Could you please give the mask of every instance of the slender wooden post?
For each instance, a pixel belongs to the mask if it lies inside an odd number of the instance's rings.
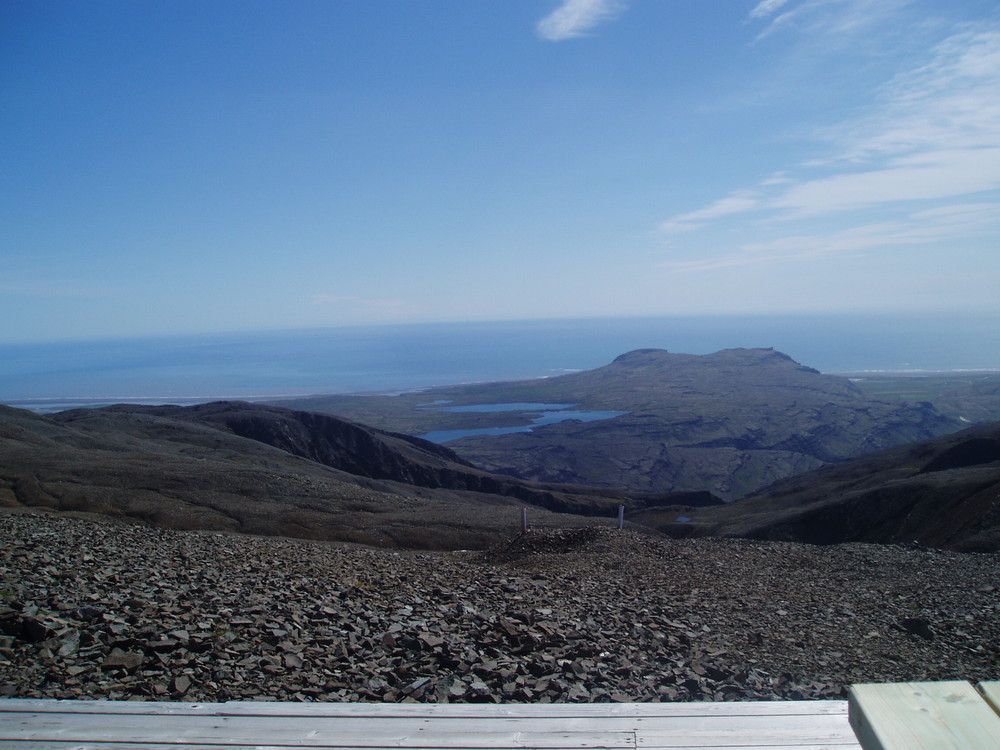
[[[623,531],[624,525],[624,519],[625,505],[619,505],[618,510],[618,529]]]
[[[522,534],[526,534],[528,532],[527,513],[527,508],[522,506],[521,513],[521,530]]]

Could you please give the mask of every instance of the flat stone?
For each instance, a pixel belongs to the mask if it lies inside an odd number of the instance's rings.
[[[103,667],[120,667],[130,671],[136,669],[143,663],[144,655],[140,652],[124,651],[119,648],[114,648],[108,656],[103,660]]]

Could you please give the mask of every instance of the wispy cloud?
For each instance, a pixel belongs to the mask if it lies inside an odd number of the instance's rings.
[[[692,231],[703,227],[707,222],[721,217],[749,211],[759,206],[760,199],[758,194],[746,191],[742,191],[716,201],[703,209],[675,216],[660,226],[661,230],[669,232],[679,232]]]
[[[795,184],[769,202],[769,206],[804,214],[825,213],[899,201],[945,199],[1000,188],[1000,49],[1000,28],[991,28],[957,33],[938,45],[927,63],[894,79],[885,86],[879,103],[869,115],[828,130],[824,135],[841,149],[833,159],[811,165],[840,172]]]
[[[615,19],[626,7],[624,0],[564,0],[563,4],[537,24],[536,30],[540,37],[549,41],[558,41],[585,36],[587,32],[597,25]]]
[[[805,182],[791,188],[767,203],[768,208],[786,210],[785,218],[799,218],[908,201],[947,199],[1000,188],[1000,147],[975,149],[951,149],[919,153],[890,160],[883,168],[851,174],[841,174]]]
[[[842,161],[858,161],[884,155],[927,149],[991,147],[1000,146],[1000,98],[995,94],[1000,88],[1000,27],[990,27],[965,30],[946,39],[936,47],[927,63],[897,76],[882,89],[879,106],[869,115],[830,130],[828,138],[843,145]]]
[[[858,251],[910,242],[919,243],[966,236],[988,216],[1000,217],[1000,200],[993,191],[1000,190],[1000,71],[1000,25],[984,25],[955,32],[930,51],[923,63],[887,82],[866,114],[817,132],[818,146],[833,147],[831,156],[784,169],[750,188],[736,191],[700,209],[672,216],[659,227],[665,233],[696,230],[735,217],[774,227],[779,220],[794,232],[796,222],[837,215],[840,228],[830,233],[801,232],[765,245],[747,245],[726,257],[673,266],[678,270],[700,270],[800,256]],[[871,210],[880,208],[891,221],[871,223]],[[781,4],[776,1],[759,5],[774,10]]]
[[[829,232],[792,234],[768,241],[746,243],[735,251],[711,258],[683,261],[667,261],[660,265],[675,272],[693,272],[781,261],[809,260],[831,255],[848,255],[862,253],[871,249],[895,246],[914,246],[932,243],[958,235],[973,236],[996,230],[1000,225],[1000,216],[994,203],[975,203],[943,207],[914,212],[899,219],[860,224]]]
[[[759,34],[758,40],[780,31],[793,29],[801,32],[826,36],[840,35],[868,27],[903,7],[911,4],[914,0],[762,0],[750,11],[749,20],[767,20],[767,24]]]
[[[750,13],[750,18],[761,18],[769,16],[775,12],[788,2],[788,0],[764,0],[754,7]]]

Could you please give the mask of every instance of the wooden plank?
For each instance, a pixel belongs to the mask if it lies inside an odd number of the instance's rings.
[[[0,699],[0,712],[135,714],[153,715],[282,716],[309,716],[383,718],[425,716],[439,718],[463,718],[481,716],[518,718],[547,717],[557,718],[618,717],[734,716],[751,715],[783,716],[788,715],[848,715],[848,701],[776,701],[574,704],[459,704],[295,702],[240,702],[210,703],[119,701],[67,701],[28,699]]]
[[[740,750],[864,750],[860,745],[856,742],[841,744],[822,743],[814,744],[787,744],[749,745],[745,744],[729,745],[717,745],[699,746],[695,745],[677,746],[667,746],[660,750],[729,750],[733,748]],[[101,750],[112,750],[109,748]]]
[[[983,695],[988,704],[1000,715],[1000,681],[990,681],[988,682],[980,682],[978,685],[979,690]]]
[[[218,704],[0,699],[0,744],[13,750],[202,750],[307,747],[314,750],[377,750],[412,747],[422,750],[502,750],[536,747],[551,750],[595,748],[673,750],[741,747],[746,750],[860,750],[848,723],[847,701],[811,702],[572,704],[404,704],[239,702]]]
[[[121,748],[123,744],[132,743],[144,748],[156,747],[169,748],[209,747],[213,748],[254,747],[333,748],[356,748],[360,750],[381,750],[385,748],[416,748],[420,750],[466,748],[478,750],[518,750],[526,748],[538,748],[542,750],[634,750],[635,744],[631,734],[608,732],[590,734],[579,732],[570,734],[517,732],[506,734],[479,733],[429,737],[407,736],[338,735],[334,737],[312,737],[302,734],[269,734],[256,740],[249,737],[234,737],[221,732],[149,732],[142,735],[115,735],[112,731],[101,737],[67,737],[61,741],[45,738],[4,739],[3,747],[16,747],[21,741],[46,742],[66,748],[88,746]]]
[[[39,741],[35,740],[19,741],[5,741],[4,750],[220,750],[220,745],[196,744],[179,744],[173,743],[165,744],[118,742]],[[242,745],[227,745],[224,750],[289,750],[289,746],[250,744]],[[348,748],[316,745],[308,750],[351,750]],[[473,748],[466,749],[458,748],[423,748],[420,750],[476,750]],[[371,750],[368,748],[359,748],[356,750]]]
[[[669,720],[644,717],[551,717],[541,716],[518,718],[483,716],[478,717],[446,718],[422,716],[406,717],[249,716],[172,715],[151,717],[139,714],[18,713],[8,712],[0,716],[0,738],[21,731],[19,727],[46,727],[55,732],[88,732],[113,726],[123,732],[140,732],[151,726],[178,727],[194,730],[209,727],[228,727],[234,732],[241,732],[248,736],[264,736],[273,731],[288,731],[306,728],[315,733],[335,732],[346,735],[370,733],[377,722],[375,734],[493,733],[500,734],[522,732],[538,733],[551,732],[577,733],[634,732],[636,727],[655,726]],[[716,724],[733,720],[741,721],[741,717],[716,717],[712,719],[679,716],[678,721],[710,721]],[[815,718],[807,716],[791,716],[792,720],[811,722]],[[759,717],[771,722],[771,717]]]
[[[849,702],[850,721],[862,746],[867,750],[996,750],[1000,741],[1000,718],[968,682],[953,681],[949,682],[856,685],[851,688]]]
[[[857,746],[857,738],[844,716],[789,716],[777,721],[772,717],[762,716],[741,717],[709,717],[685,718],[661,722],[655,729],[636,731],[637,746],[640,750],[685,747],[743,747],[749,744],[766,746],[805,745]]]
[[[739,744],[846,743],[855,739],[845,716],[790,715],[777,722],[773,716],[679,716],[659,720],[629,719],[643,724],[634,733],[613,720],[596,718],[580,719],[552,718],[516,719],[502,718],[456,719],[402,719],[373,721],[367,718],[182,716],[150,717],[139,715],[117,715],[112,720],[101,714],[7,713],[0,724],[0,740],[38,740],[94,742],[199,743],[222,745],[256,743],[274,745],[378,747],[530,747],[559,748],[581,747],[652,748],[676,746],[730,746]]]
[[[129,743],[53,742],[42,742],[32,741],[20,742],[16,741],[7,744],[4,750],[219,750],[219,745],[205,745],[193,744],[189,745],[163,744],[158,745]],[[769,745],[738,745],[739,750],[863,750],[859,744],[822,744]],[[225,750],[289,750],[287,746],[254,745],[234,745],[226,746]],[[726,746],[672,746],[664,750],[727,750]],[[314,746],[309,750],[370,750],[370,748],[354,748]],[[478,750],[474,748],[462,748],[453,746],[444,748],[423,748],[420,750]],[[387,748],[383,750],[398,750],[398,748]]]
[[[225,726],[245,732],[267,731],[303,727],[326,731],[334,729],[346,733],[366,731],[376,721],[381,730],[395,732],[407,731],[460,733],[465,732],[546,732],[657,731],[667,728],[711,729],[726,727],[752,732],[778,724],[790,728],[849,728],[846,713],[821,715],[795,714],[778,717],[761,714],[726,715],[675,715],[667,717],[613,717],[609,716],[565,717],[539,715],[517,718],[484,715],[476,717],[437,717],[433,716],[387,717],[203,715],[182,715],[148,716],[140,714],[55,713],[7,712],[0,716],[0,737],[23,726],[50,727],[54,731],[85,730],[115,726],[123,730],[138,731],[150,726],[175,726],[192,727]]]
[[[717,736],[692,737],[687,740],[676,740],[685,744],[676,744],[670,740],[667,744],[647,746],[652,750],[801,750],[864,750],[856,740],[824,740],[813,737],[774,737],[770,738],[735,736]]]
[[[24,714],[7,713],[0,727],[0,742],[34,740],[95,742],[132,742],[170,744],[199,743],[217,745],[261,744],[302,746],[401,747],[560,748],[635,748],[634,734],[630,731],[611,731],[590,727],[564,727],[565,720],[541,726],[508,719],[454,722],[433,722],[429,720],[387,722],[364,719],[281,717],[236,717],[214,716],[157,717],[154,721],[143,715],[117,715],[112,721],[100,714]]]

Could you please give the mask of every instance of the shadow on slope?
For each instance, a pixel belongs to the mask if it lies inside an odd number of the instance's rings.
[[[783,478],[877,450],[957,431],[962,424],[937,412],[930,404],[889,403],[869,397],[847,378],[821,374],[772,349],[730,349],[707,355],[678,354],[652,348],[625,353],[601,368],[556,377],[514,382],[452,386],[396,395],[314,397],[284,404],[328,412],[382,428],[418,434],[433,431],[529,424],[531,413],[467,413],[429,409],[428,403],[447,402],[450,406],[512,403],[575,404],[579,409],[626,412],[613,418],[589,422],[569,420],[507,435],[470,435],[447,445],[482,469],[537,482],[553,482],[622,489],[630,492],[707,491],[728,500],[744,496]]]
[[[1000,552],[1000,422],[973,427],[962,432],[880,452],[783,480],[749,497],[725,506],[694,511],[687,509],[639,511],[629,517],[675,536],[726,536],[823,544],[847,542],[909,543],[972,552]]]
[[[334,417],[240,403],[225,402],[191,407],[120,406],[64,412],[48,417],[0,406],[0,505],[36,507],[111,515],[167,528],[220,530],[420,548],[481,547],[519,525],[520,505],[605,516],[609,524],[620,499],[607,491],[531,484],[474,469],[443,448],[416,439],[369,429]],[[595,521],[539,510],[532,511],[532,524],[571,526]],[[629,502],[642,505],[660,499],[639,497]]]

